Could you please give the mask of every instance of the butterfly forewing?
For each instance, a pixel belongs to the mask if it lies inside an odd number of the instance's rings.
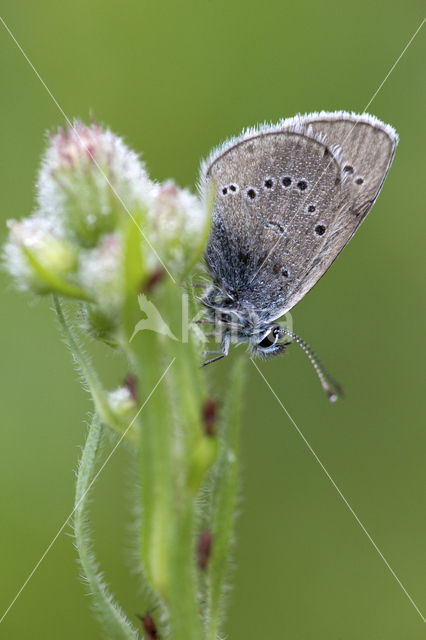
[[[206,254],[207,262],[217,282],[234,300],[238,307],[261,312],[265,318],[274,319],[291,309],[321,277],[347,243],[371,207],[385,178],[393,156],[396,140],[391,129],[371,118],[346,114],[339,120],[335,114],[320,114],[283,121],[280,126],[264,130],[255,135],[237,140],[212,158],[205,172],[205,181],[214,185],[215,199],[212,230]]]

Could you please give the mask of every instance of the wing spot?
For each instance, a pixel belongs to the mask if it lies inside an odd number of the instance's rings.
[[[320,224],[315,227],[315,233],[319,236],[325,235],[324,234],[326,230],[326,228],[324,225]]]
[[[239,260],[245,265],[247,265],[249,261],[250,257],[250,253],[247,251],[240,251],[238,255]]]
[[[265,180],[264,183],[265,188],[269,189],[273,189],[272,188],[274,184],[274,181],[271,179],[269,178]]]
[[[362,185],[364,183],[364,179],[360,177],[358,177],[355,181],[356,184],[358,185]]]
[[[343,169],[346,173],[352,174],[354,170],[352,166],[350,165],[345,165]]]
[[[289,187],[291,185],[292,181],[291,177],[287,176],[286,176],[282,178],[282,183],[284,187]]]
[[[327,157],[331,155],[329,150],[328,147],[326,147],[323,154],[323,157]]]
[[[301,191],[305,191],[307,188],[307,182],[304,180],[300,180],[297,184],[298,189]]]
[[[316,208],[315,205],[311,205],[313,204],[309,205],[307,209],[309,213],[311,213],[315,212]]]
[[[283,277],[287,278],[289,277],[289,273],[287,269],[286,268],[282,268],[279,264],[275,264],[272,270],[275,275],[281,274]]]
[[[247,194],[248,198],[252,200],[255,199],[256,195],[256,191],[253,189],[251,188],[247,190]]]
[[[227,195],[228,191],[227,187],[223,187],[222,189],[222,193],[223,195]]]
[[[235,193],[237,190],[237,186],[235,184],[231,184],[229,187],[230,190]]]

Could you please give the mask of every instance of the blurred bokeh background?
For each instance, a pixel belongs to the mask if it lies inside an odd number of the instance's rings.
[[[421,22],[424,5],[419,1],[390,3],[383,0],[344,3],[331,0],[301,2],[237,0],[148,1],[76,0],[70,3],[3,0],[2,16],[66,114],[88,120],[90,113],[124,137],[130,146],[143,153],[151,176],[159,181],[173,176],[183,187],[195,185],[200,158],[219,142],[250,124],[312,110],[363,110]],[[426,612],[425,390],[424,209],[424,67],[426,31],[422,29],[370,105],[368,110],[395,127],[401,137],[393,167],[371,215],[330,271],[293,311],[295,330],[308,340],[347,390],[347,397],[335,406],[329,405],[306,358],[295,346],[283,357],[259,366],[419,608]],[[250,362],[242,439],[243,459],[242,495],[235,549],[235,585],[230,598],[226,629],[229,639],[287,638],[293,640],[416,640],[424,637],[424,623],[253,366]],[[72,508],[74,475],[90,403],[79,384],[66,347],[60,342],[49,300],[33,301],[16,292],[2,273],[1,327],[0,586],[1,617]],[[0,240],[6,238],[4,219],[28,214],[34,206],[34,181],[47,130],[64,122],[62,115],[4,28],[0,25],[1,87],[1,215]],[[0,637],[11,640],[101,638],[81,582],[74,549],[66,527],[0,626]],[[97,484],[93,509],[98,554],[112,588],[131,617],[146,606],[145,595],[138,592],[132,566],[130,493],[135,482],[124,447],[116,453]],[[122,378],[122,363],[100,347],[93,348],[111,385]],[[221,361],[210,374],[221,378],[229,364]]]

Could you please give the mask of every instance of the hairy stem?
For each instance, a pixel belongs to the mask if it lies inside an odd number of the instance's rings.
[[[68,321],[58,297],[53,293],[53,300],[54,308],[66,342],[72,354],[74,361],[83,377],[92,396],[96,410],[103,422],[119,434],[121,436],[128,425],[120,422],[111,410],[104,390],[97,374],[91,363],[90,358],[86,355]],[[136,443],[136,435],[135,430],[130,429],[125,435],[126,439],[134,444]]]
[[[204,381],[200,373],[200,347],[195,348],[190,334],[188,341],[181,340],[182,288],[170,281],[162,285],[162,295],[156,301],[158,310],[167,321],[177,340],[151,331],[142,331],[131,343],[132,356],[144,396],[147,395],[168,364],[172,363],[165,379],[145,408],[140,434],[142,528],[141,533],[141,552],[144,571],[167,614],[171,640],[200,640],[204,637],[199,608],[199,589],[196,556],[197,497],[208,469],[215,459],[216,445],[204,434],[201,416],[201,407],[206,394]],[[160,629],[160,637],[166,634],[166,630]]]
[[[84,575],[98,615],[105,628],[107,636],[113,640],[137,640],[138,634],[132,626],[121,609],[115,602],[104,581],[91,548],[88,521],[88,494],[95,478],[95,470],[102,434],[102,425],[99,417],[96,413],[91,424],[78,468],[75,499],[74,524],[75,541]]]
[[[214,471],[214,477],[211,489],[211,530],[213,542],[212,552],[208,567],[207,586],[207,633],[206,640],[217,640],[223,615],[224,601],[224,594],[233,535],[236,511],[238,490],[239,458],[239,436],[241,417],[242,394],[244,377],[244,362],[242,356],[236,358],[231,373],[227,396],[221,421],[220,450],[219,459]]]

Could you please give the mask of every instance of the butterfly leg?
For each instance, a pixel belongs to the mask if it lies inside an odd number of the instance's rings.
[[[231,339],[231,334],[226,332],[222,340],[221,350],[211,351],[204,351],[204,355],[212,355],[219,354],[213,358],[206,361],[200,366],[205,366],[223,358],[227,356],[229,352],[229,350]]]
[[[221,353],[222,354],[214,358],[208,360],[203,363],[202,364],[201,366],[203,367],[208,365],[225,357],[225,354]]]

